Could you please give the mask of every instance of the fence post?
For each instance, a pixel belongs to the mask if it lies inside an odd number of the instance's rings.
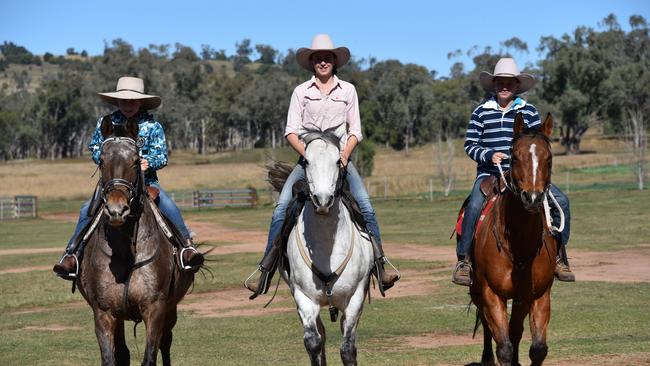
[[[21,217],[20,212],[21,212],[20,201],[16,195],[14,198],[15,212],[14,218],[19,218]]]
[[[1,197],[0,200],[0,220],[4,220],[4,201]]]
[[[567,170],[565,174],[566,186],[566,192],[567,194],[570,193],[570,172],[568,171]]]
[[[384,175],[384,189],[383,198],[386,199],[388,191],[388,184],[387,179]]]
[[[432,201],[433,199],[433,187],[432,178],[429,178],[429,200]]]

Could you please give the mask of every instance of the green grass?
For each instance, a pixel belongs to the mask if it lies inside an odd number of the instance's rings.
[[[400,269],[430,276],[433,287],[432,293],[398,298],[375,299],[365,307],[358,334],[359,364],[395,365],[464,364],[480,360],[481,345],[444,346],[435,348],[411,348],[404,339],[431,334],[470,337],[474,322],[474,312],[467,313],[467,290],[451,284],[446,277],[449,273],[448,263],[395,259]],[[48,270],[0,275],[0,356],[0,364],[52,364],[82,365],[99,363],[99,353],[93,329],[92,313],[79,294],[70,294],[70,283],[57,279]],[[649,359],[650,330],[647,326],[647,302],[650,291],[649,283],[630,283],[580,282],[569,284],[556,282],[553,289],[552,317],[548,332],[550,360],[584,359],[634,353],[642,359]],[[302,330],[295,311],[251,317],[203,317],[191,311],[182,311],[175,329],[172,361],[177,364],[218,365],[280,364],[299,365],[308,363],[302,340]],[[614,251],[649,243],[650,192],[609,188],[605,190],[587,190],[570,193],[573,218],[570,250]],[[447,240],[463,196],[457,195],[446,198],[375,201],[375,205],[385,241],[401,242],[453,248],[454,242]],[[64,246],[73,228],[73,223],[32,219],[0,223],[0,249]],[[194,293],[209,293],[226,289],[240,288],[242,281],[257,264],[259,253],[210,256],[209,266],[215,276],[197,276]],[[267,231],[272,209],[271,204],[253,209],[227,209],[186,212],[187,219],[215,223],[238,229]],[[53,264],[60,253],[0,256],[0,269]],[[137,341],[132,336],[132,323],[128,323],[126,332],[133,364],[138,364],[144,347],[145,327],[139,325]],[[339,364],[338,348],[340,340],[338,325],[327,322],[327,351],[331,364]],[[520,352],[521,358],[526,363],[530,337],[526,329]],[[291,300],[273,302],[271,308],[294,307]],[[261,308],[269,296],[249,304]],[[286,298],[289,292],[282,288],[279,294]],[[47,330],[46,327],[63,327],[63,330]],[[190,298],[185,303],[198,301]]]

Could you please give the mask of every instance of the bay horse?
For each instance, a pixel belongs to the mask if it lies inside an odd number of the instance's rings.
[[[156,365],[157,353],[160,348],[163,365],[170,365],[170,350],[172,342],[172,331],[177,319],[177,306],[194,280],[194,273],[180,272],[174,260],[174,248],[156,221],[157,209],[147,195],[143,173],[140,168],[140,160],[138,142],[138,123],[130,118],[124,126],[114,125],[109,118],[104,118],[101,125],[101,131],[104,136],[100,164],[103,206],[96,223],[96,228],[89,237],[81,258],[78,285],[80,292],[93,310],[96,336],[99,344],[102,365],[130,365],[130,355],[125,341],[124,320],[144,321],[146,328],[146,345],[142,365]]]
[[[494,365],[492,338],[496,343],[496,353],[500,365],[519,364],[519,344],[522,336],[524,319],[528,314],[532,339],[529,355],[533,365],[541,365],[547,355],[546,332],[551,313],[551,289],[554,278],[555,261],[558,245],[547,224],[547,212],[543,209],[551,182],[552,154],[550,139],[553,123],[552,115],[548,114],[540,129],[524,129],[523,115],[517,114],[514,124],[509,184],[502,173],[502,178],[508,189],[498,196],[491,211],[476,233],[472,259],[474,264],[473,281],[470,288],[471,297],[478,310],[478,317],[483,325],[484,345],[481,362],[485,365]],[[507,300],[513,298],[511,316],[508,321]]]
[[[311,204],[305,203],[288,238],[287,245],[288,265],[280,263],[280,273],[288,285],[295,300],[299,316],[304,328],[304,344],[313,365],[326,365],[325,342],[326,338],[325,329],[320,316],[321,307],[328,305],[331,321],[336,321],[339,309],[342,313],[340,323],[343,339],[340,348],[340,355],[344,365],[357,365],[356,334],[366,295],[369,288],[370,272],[373,265],[373,252],[370,238],[362,233],[352,220],[351,214],[343,203],[340,194],[344,170],[340,166],[340,140],[346,131],[346,125],[324,131],[302,130],[299,135],[306,145],[305,157],[306,161],[305,174],[310,192]]]

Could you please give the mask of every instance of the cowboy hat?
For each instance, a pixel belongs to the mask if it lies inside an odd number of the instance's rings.
[[[320,51],[331,51],[336,57],[336,66],[340,67],[346,64],[350,58],[350,50],[346,47],[341,47],[335,48],[331,39],[328,34],[318,34],[313,38],[311,48],[301,48],[297,50],[296,57],[297,63],[302,67],[310,71],[313,71],[313,67],[310,59],[313,54]]]
[[[144,83],[143,79],[134,77],[120,77],[117,83],[116,92],[97,93],[99,97],[108,103],[117,106],[120,99],[121,100],[140,100],[142,104],[141,108],[147,110],[157,108],[161,103],[161,97],[153,95],[148,95],[144,93]]]
[[[486,90],[490,92],[494,92],[494,79],[497,77],[512,77],[517,79],[519,83],[515,94],[520,94],[525,92],[532,88],[536,84],[536,80],[534,76],[526,73],[520,73],[516,63],[513,58],[501,58],[497,63],[494,70],[494,74],[484,71],[482,71],[479,78],[481,86]]]

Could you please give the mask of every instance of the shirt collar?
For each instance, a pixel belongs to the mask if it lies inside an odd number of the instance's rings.
[[[115,124],[122,124],[126,123],[127,118],[122,114],[120,110],[117,110],[111,114],[111,121]],[[139,124],[143,122],[148,121],[153,119],[153,116],[147,112],[143,111],[138,113],[135,117],[138,121]]]
[[[336,89],[338,88],[342,88],[340,81],[340,79],[335,75],[333,75],[334,82],[334,86],[330,92],[330,93]],[[314,87],[317,91],[318,89],[318,87],[316,83],[316,77],[314,76],[312,76],[310,80],[310,83],[309,88],[310,88]]]
[[[483,108],[488,109],[500,110],[498,104],[496,100],[496,96],[492,96],[492,97],[482,104]],[[508,110],[515,110],[523,108],[526,104],[526,101],[521,98],[517,95],[513,103]]]

